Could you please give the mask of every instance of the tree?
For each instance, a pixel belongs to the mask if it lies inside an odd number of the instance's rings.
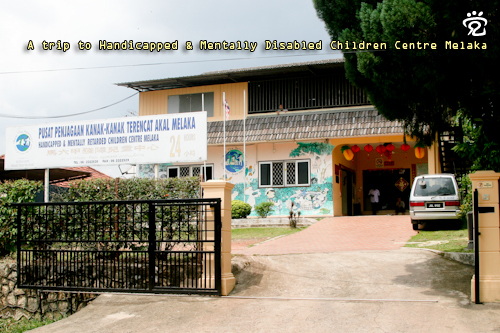
[[[489,1],[483,0],[470,2],[463,0],[453,1],[431,0],[424,1],[406,0],[365,1],[325,0],[313,0],[319,17],[324,21],[332,39],[342,43],[351,42],[351,50],[344,49],[346,76],[352,83],[366,92],[370,101],[388,120],[402,120],[406,133],[429,146],[436,138],[436,134],[449,127],[458,111],[462,109],[462,119],[471,122],[473,128],[480,128],[481,138],[468,142],[479,147],[472,149],[457,149],[458,153],[475,161],[481,158],[486,146],[496,150],[498,156],[498,145],[492,145],[497,139],[497,132],[500,125],[500,112],[493,112],[500,104],[500,84],[498,59],[500,54],[499,17],[500,4],[498,0]],[[475,15],[487,18],[486,36],[472,36],[462,22],[470,12],[477,11]],[[386,43],[388,49],[364,51],[352,49],[352,42]],[[403,43],[415,48],[403,50]],[[493,161],[494,170],[499,170],[500,166]]]

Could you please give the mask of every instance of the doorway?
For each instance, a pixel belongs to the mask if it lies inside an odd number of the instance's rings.
[[[409,197],[411,189],[411,176],[410,169],[384,169],[380,170],[363,170],[363,188],[364,200],[363,211],[372,211],[370,199],[368,192],[373,188],[378,188],[380,192],[379,210],[390,210],[395,211],[397,200],[399,196],[404,203],[407,210],[409,206]]]
[[[342,216],[353,216],[353,179],[354,179],[352,171],[346,169],[342,169],[341,172],[342,205]]]

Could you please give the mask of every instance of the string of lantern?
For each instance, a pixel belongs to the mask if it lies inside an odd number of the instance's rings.
[[[390,160],[392,159],[392,155],[396,147],[391,143],[389,143],[384,145],[380,144],[375,148],[376,152],[380,154],[381,157],[386,156]],[[354,159],[355,154],[360,151],[360,147],[358,145],[348,146],[350,145],[345,145],[341,147],[341,152],[346,160],[350,161]],[[414,148],[415,157],[418,159],[422,159],[425,155],[425,146],[423,143],[417,142]],[[407,153],[411,147],[407,143],[403,143],[400,148],[405,154],[405,158],[407,158]],[[367,154],[369,160],[370,156],[370,152],[373,150],[373,146],[369,144],[366,144],[363,149]]]

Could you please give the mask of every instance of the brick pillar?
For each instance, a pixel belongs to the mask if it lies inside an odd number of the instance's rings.
[[[221,219],[222,223],[221,236],[221,279],[222,295],[227,296],[233,289],[235,285],[235,279],[231,269],[231,191],[235,185],[225,181],[211,180],[206,182],[201,183],[204,193],[204,198],[221,198]]]
[[[478,207],[493,207],[494,213],[479,213],[479,246],[480,302],[500,302],[500,230],[499,207],[499,184],[500,174],[492,171],[479,171],[469,175],[472,182],[472,190],[478,189]],[[475,301],[475,275],[471,282],[472,290],[472,300]]]

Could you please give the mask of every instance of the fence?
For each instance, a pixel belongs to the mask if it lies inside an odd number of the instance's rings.
[[[221,227],[220,199],[186,199],[182,200],[113,201],[100,202],[38,203],[15,204],[18,210],[17,220],[18,287],[49,290],[74,291],[83,291],[214,294],[221,295],[220,247]]]

